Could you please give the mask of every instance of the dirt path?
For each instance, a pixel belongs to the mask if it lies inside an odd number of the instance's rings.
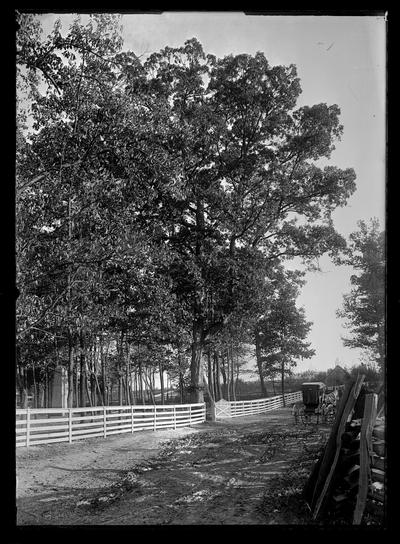
[[[227,524],[298,524],[310,522],[305,507],[300,498],[301,489],[310,471],[313,461],[326,440],[330,428],[294,426],[289,409],[282,409],[262,415],[207,423],[181,429],[140,433],[104,439],[88,439],[70,445],[62,444],[17,449],[17,525],[102,525]]]

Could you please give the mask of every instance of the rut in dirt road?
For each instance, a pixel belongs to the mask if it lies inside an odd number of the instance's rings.
[[[293,461],[304,452],[304,447],[312,443],[317,450],[325,439],[320,433],[305,428],[287,431],[255,431],[248,433],[233,428],[193,435],[167,443],[157,457],[147,461],[128,473],[122,481],[108,492],[80,502],[76,511],[75,523],[86,524],[134,525],[151,524],[254,524],[277,523],[280,512],[265,510],[265,494],[280,486],[279,477],[293,469]],[[298,485],[291,488],[290,493],[300,497],[302,487]],[[304,480],[309,474],[309,465],[304,474]],[[297,472],[300,467],[295,463]]]
[[[143,525],[188,524],[293,524],[310,523],[309,516],[301,497],[302,488],[310,473],[313,463],[326,442],[330,428],[294,425],[289,409],[282,409],[262,415],[237,418],[213,423],[209,422],[176,431],[145,432],[106,439],[93,439],[69,446],[58,444],[18,452],[18,474],[20,478],[18,505],[18,525]]]

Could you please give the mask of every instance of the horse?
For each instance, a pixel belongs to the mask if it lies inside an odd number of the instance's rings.
[[[323,421],[326,422],[333,419],[336,411],[336,405],[340,395],[336,389],[329,393],[323,391],[319,397],[318,401],[318,405],[313,411],[312,409],[306,410],[305,404],[301,401],[294,403],[292,409],[292,414],[297,425],[300,418],[303,423],[309,420],[310,416],[314,413],[317,417],[317,423],[319,423],[319,417],[322,416]]]
[[[294,417],[296,425],[301,417],[302,421],[303,421],[305,413],[305,405],[301,401],[293,404],[292,410],[292,414]]]
[[[335,415],[336,411],[336,406],[339,399],[339,393],[337,389],[332,390],[334,391],[328,393],[324,392],[322,396],[320,405],[319,409],[324,421],[326,422],[333,419]]]

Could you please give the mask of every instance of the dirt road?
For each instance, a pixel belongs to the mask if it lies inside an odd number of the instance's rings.
[[[294,426],[289,409],[281,409],[266,414],[207,423],[181,429],[121,435],[113,438],[93,438],[68,445],[64,444],[17,448],[17,525],[128,525],[247,524],[310,524],[307,508],[301,499],[301,490],[310,472],[312,465],[326,441],[329,431],[328,427]]]

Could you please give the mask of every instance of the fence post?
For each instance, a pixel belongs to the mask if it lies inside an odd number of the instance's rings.
[[[154,405],[154,432],[156,429],[156,405]]]
[[[173,416],[174,426],[174,430],[176,430],[176,407],[174,404],[173,409]]]
[[[30,437],[30,409],[28,406],[26,413],[26,446],[29,447]]]
[[[211,421],[215,421],[216,419],[216,408],[215,403],[212,399],[210,403],[210,415]],[[206,420],[206,407],[204,404],[204,413],[203,411],[204,420]]]
[[[103,430],[104,438],[108,437],[107,436],[107,428],[106,430],[107,422],[107,415],[106,410],[107,410],[105,406],[103,406]]]
[[[68,409],[69,419],[69,443],[72,443],[72,408],[70,408]]]
[[[191,413],[192,407],[190,404],[189,409],[189,427],[191,424]]]
[[[134,416],[133,405],[131,405],[131,431],[133,435],[134,432]]]

